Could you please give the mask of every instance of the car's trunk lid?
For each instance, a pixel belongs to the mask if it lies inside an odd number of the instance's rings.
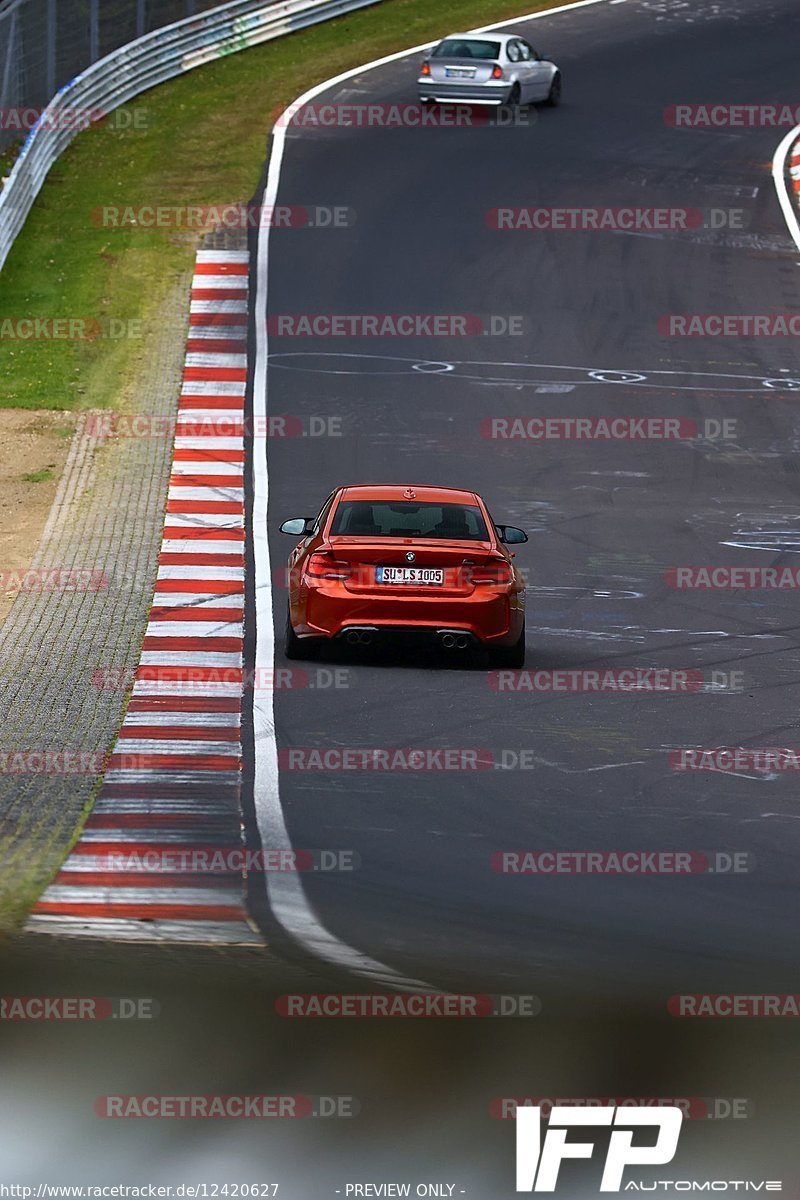
[[[351,565],[351,573],[343,581],[348,590],[355,592],[399,592],[434,591],[438,594],[470,594],[474,588],[471,576],[471,568],[499,558],[489,542],[483,541],[432,539],[424,542],[405,539],[335,536],[330,538],[328,549],[335,560]],[[422,582],[400,582],[395,571],[391,573],[389,581],[379,581],[379,567],[403,568],[442,571],[441,582]]]
[[[469,57],[435,57],[430,59],[431,78],[436,82],[446,82],[450,80],[460,80],[482,84],[489,80],[497,63],[491,60],[479,60]]]

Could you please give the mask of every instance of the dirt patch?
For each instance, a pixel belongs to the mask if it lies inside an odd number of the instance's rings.
[[[9,589],[5,572],[25,571],[30,564],[48,517],[69,450],[70,440],[77,422],[77,414],[53,411],[0,409],[0,623],[9,612],[15,595],[13,586]]]

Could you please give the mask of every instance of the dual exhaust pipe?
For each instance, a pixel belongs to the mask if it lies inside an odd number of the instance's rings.
[[[470,638],[465,634],[456,631],[440,630],[436,635],[440,647],[449,651],[453,650],[464,651],[470,646]],[[347,644],[352,646],[359,645],[366,646],[373,642],[375,630],[367,628],[351,628],[346,631],[344,638]]]
[[[470,643],[470,639],[465,635],[447,631],[443,631],[438,634],[440,646],[444,649],[449,650],[466,650]]]
[[[350,629],[346,634],[346,642],[350,645],[369,645],[373,639],[373,633],[369,630]]]

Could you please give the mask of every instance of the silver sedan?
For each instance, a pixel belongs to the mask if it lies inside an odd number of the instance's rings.
[[[489,105],[523,105],[543,101],[553,106],[559,103],[561,96],[561,75],[557,66],[535,50],[527,40],[515,33],[490,33],[484,34],[453,34],[441,41],[424,59],[418,77],[419,96],[422,103],[458,101]]]

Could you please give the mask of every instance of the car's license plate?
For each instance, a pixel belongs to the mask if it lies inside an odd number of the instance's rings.
[[[438,568],[378,566],[376,570],[377,583],[383,584],[432,585],[442,585],[444,581],[444,569]]]
[[[474,69],[449,68],[445,68],[445,77],[454,77],[469,78],[473,77],[475,73]]]

